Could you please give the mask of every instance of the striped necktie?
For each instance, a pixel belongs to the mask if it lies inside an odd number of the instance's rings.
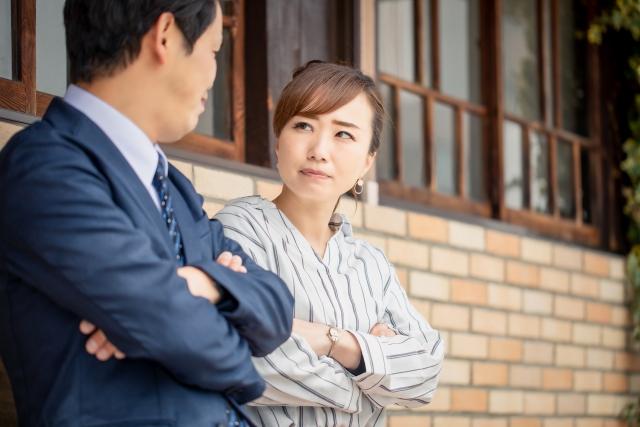
[[[184,253],[181,236],[177,220],[175,216],[170,192],[169,181],[164,170],[164,164],[162,156],[159,153],[159,159],[155,175],[152,184],[158,194],[161,206],[161,213],[167,227],[174,246],[176,257],[180,266],[184,266]]]

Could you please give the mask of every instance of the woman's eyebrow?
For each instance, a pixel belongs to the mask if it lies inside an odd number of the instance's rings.
[[[346,127],[360,129],[358,126],[352,123],[342,121],[338,120],[333,120],[332,123],[335,124]]]

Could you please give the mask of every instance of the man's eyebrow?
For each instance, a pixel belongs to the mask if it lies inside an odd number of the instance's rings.
[[[342,121],[338,120],[333,120],[333,123],[342,126],[352,128],[360,129],[358,126],[352,123]]]

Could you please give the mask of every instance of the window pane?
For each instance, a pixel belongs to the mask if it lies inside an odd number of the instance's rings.
[[[403,168],[403,179],[404,183],[416,187],[421,187],[425,185],[424,148],[424,102],[421,96],[403,90],[400,92],[401,112],[401,130],[402,146]]]
[[[441,91],[448,94],[471,102],[480,103],[480,57],[479,0],[447,0],[439,2],[439,15],[440,69]]]
[[[63,20],[63,9],[65,0],[37,0],[36,5],[36,82],[37,90],[46,93],[59,96],[64,96],[67,85],[67,59],[65,41],[65,32]]]
[[[505,203],[507,207],[514,209],[523,209],[523,182],[523,129],[519,124],[505,120],[503,126],[503,159],[505,198]]]
[[[377,167],[376,172],[377,178],[381,181],[392,181],[396,179],[396,133],[394,125],[396,114],[394,100],[394,92],[392,87],[384,83],[380,83],[380,88],[388,117],[385,123],[381,139],[381,144],[377,158]]]
[[[220,50],[216,55],[217,59],[217,74],[212,88],[209,93],[205,106],[205,110],[200,117],[195,132],[220,139],[225,140],[233,140],[232,101],[231,93],[232,85],[232,41],[229,29],[224,29],[223,34],[223,43]]]
[[[549,152],[547,135],[532,130],[529,137],[530,147],[530,160],[531,182],[530,194],[531,196],[531,210],[545,214],[550,212],[549,197]]]
[[[380,72],[390,74],[408,81],[415,81],[415,50],[413,0],[378,0],[378,67]]]
[[[563,127],[567,130],[586,136],[588,132],[586,90],[586,79],[585,72],[587,67],[586,60],[586,41],[583,37],[579,39],[575,36],[577,31],[586,27],[585,8],[580,0],[559,0],[560,29],[560,55],[562,63],[561,70],[561,79],[562,111]]]
[[[502,48],[504,107],[506,112],[515,115],[531,120],[540,120],[538,57],[538,39],[536,2],[531,0],[505,0],[502,7]]]
[[[431,12],[432,4],[431,0],[422,0],[422,10],[423,14],[422,19],[422,25],[424,30],[423,35],[423,47],[424,51],[423,58],[424,85],[431,88],[433,84],[432,79],[432,38],[431,33],[432,29],[431,22],[432,16]]]
[[[544,24],[544,42],[545,74],[544,78],[545,78],[547,86],[546,88],[545,99],[546,118],[551,126],[556,126],[554,111],[553,71],[554,64],[552,52],[552,29],[550,16],[551,14],[552,0],[544,0],[545,15]]]
[[[435,103],[434,115],[435,137],[436,167],[436,175],[437,191],[442,193],[454,195],[457,194],[457,175],[456,160],[455,137],[455,112],[454,108],[444,104],[439,103]]]
[[[11,0],[1,0],[0,3],[0,78],[9,79],[13,79],[12,71],[13,67],[12,54],[12,23]]]
[[[573,173],[573,164],[572,147],[570,143],[562,142],[558,142],[557,147],[557,163],[558,195],[557,202],[561,218],[575,218],[575,203],[574,196]]]
[[[465,113],[464,120],[464,147],[466,175],[466,185],[468,198],[480,201],[485,200],[483,166],[483,145],[482,118],[473,114]]]
[[[595,157],[587,149],[581,149],[581,168],[582,190],[581,192],[583,209],[582,216],[583,222],[589,224],[593,224],[593,212],[594,198],[591,193],[595,190]]]

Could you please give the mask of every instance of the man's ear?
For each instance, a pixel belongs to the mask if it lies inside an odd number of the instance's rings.
[[[172,13],[166,12],[161,14],[155,24],[148,33],[151,50],[154,56],[158,61],[160,65],[165,64],[168,58],[169,49],[175,47],[173,46],[176,42],[180,43],[176,39],[176,26],[175,19]]]

